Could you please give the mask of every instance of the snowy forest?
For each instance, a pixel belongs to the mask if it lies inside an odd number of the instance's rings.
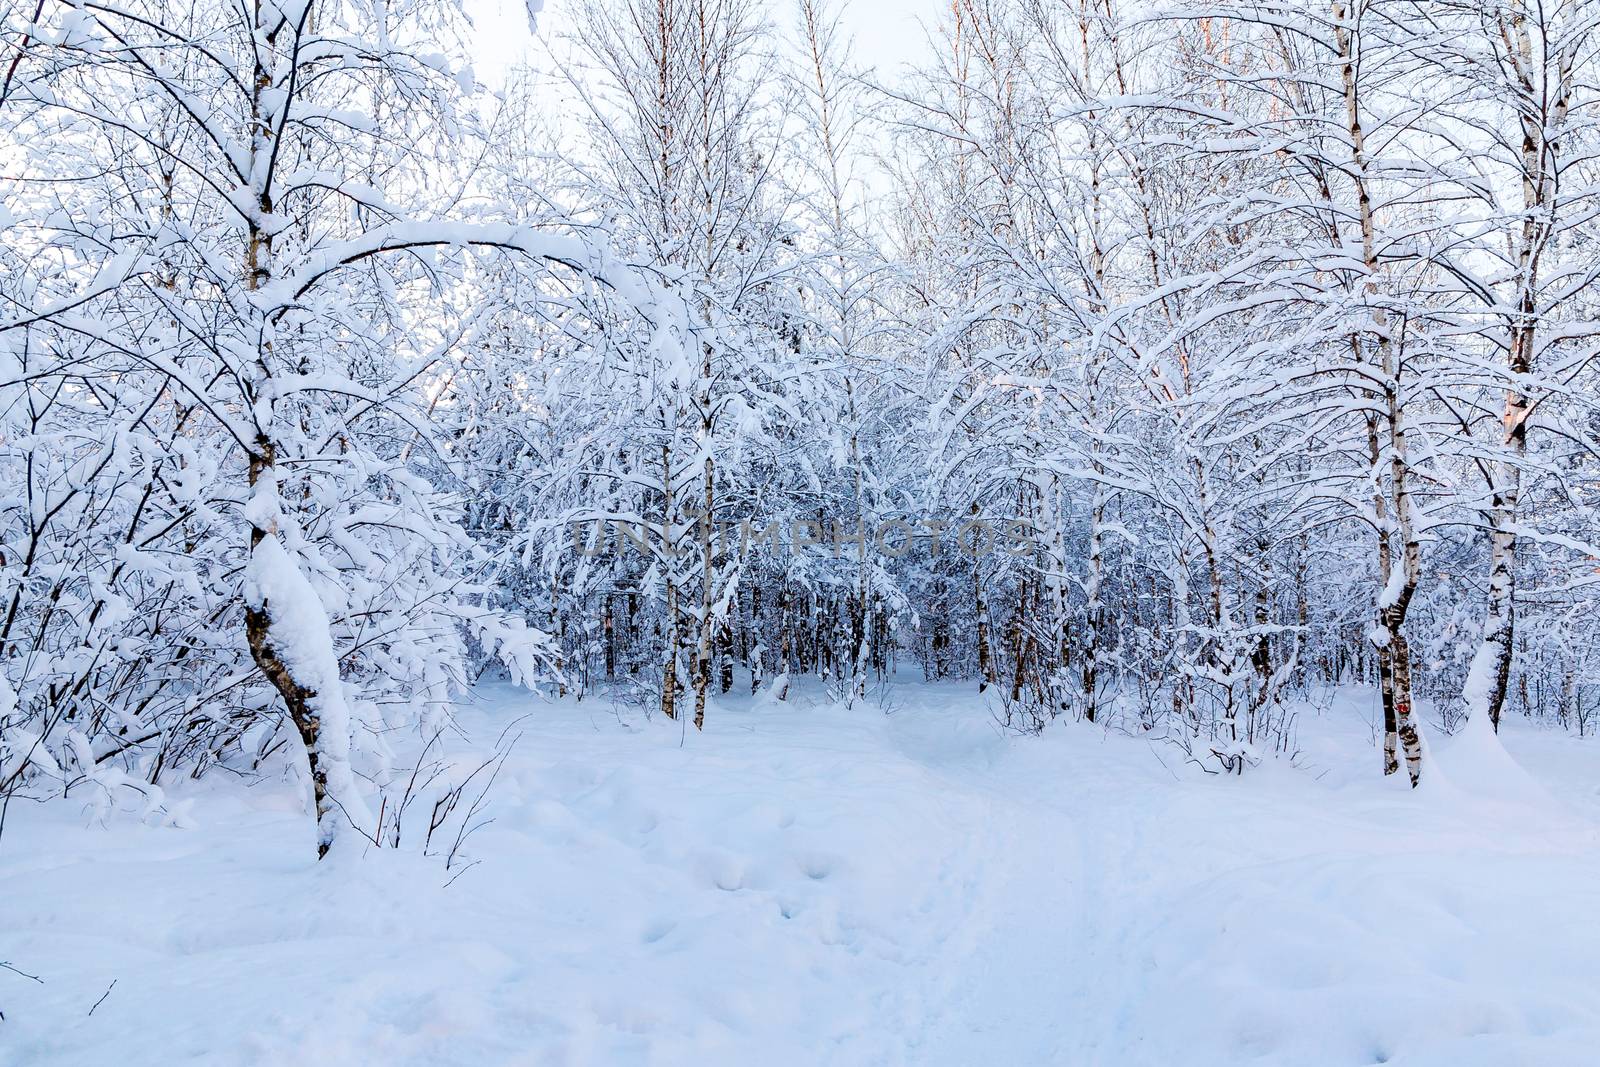
[[[447,758],[476,690],[520,687],[527,703],[631,722],[692,755],[804,702],[819,723],[913,716],[911,691],[967,702],[1019,760],[1129,738],[1204,795],[1303,763],[1308,720],[1354,691],[1372,695],[1349,788],[1427,793],[1437,747],[1469,738],[1481,766],[1513,773],[1495,734],[1522,729],[1571,759],[1600,724],[1600,5],[1590,0],[929,0],[918,62],[887,70],[855,40],[837,0],[531,0],[538,54],[504,72],[482,68],[459,0],[0,0],[0,864],[29,862],[25,821],[64,805],[70,821],[175,832],[266,782],[289,785],[300,835],[285,855],[318,870],[415,846],[459,869],[494,857],[468,843],[504,787],[508,746]],[[0,937],[2,1011],[45,984]]]

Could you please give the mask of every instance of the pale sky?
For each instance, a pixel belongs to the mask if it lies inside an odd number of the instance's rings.
[[[880,77],[888,81],[900,66],[919,57],[926,47],[926,35],[918,20],[932,25],[943,5],[940,0],[844,0],[841,6],[843,28],[855,39],[854,58],[859,66],[876,68]],[[479,79],[490,86],[500,83],[502,70],[527,56],[531,41],[524,0],[465,0],[465,7],[477,26],[474,68]],[[538,18],[540,36],[559,33],[569,0],[546,0]],[[770,5],[774,19],[787,27],[792,17],[791,3],[780,0]]]

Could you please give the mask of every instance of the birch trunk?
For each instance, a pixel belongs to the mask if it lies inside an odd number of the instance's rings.
[[[1508,240],[1517,263],[1515,312],[1510,321],[1507,365],[1513,384],[1507,388],[1502,416],[1504,458],[1494,465],[1489,507],[1490,565],[1484,624],[1463,697],[1467,716],[1485,713],[1497,731],[1512,667],[1515,620],[1517,517],[1532,401],[1519,383],[1535,371],[1538,315],[1537,299],[1541,252],[1549,240],[1559,183],[1559,136],[1565,127],[1573,91],[1573,50],[1559,47],[1545,35],[1540,57],[1536,57],[1525,2],[1517,0],[1501,23],[1514,95],[1520,100],[1522,209],[1517,226]],[[1556,69],[1535,77],[1535,62],[1552,63]]]
[[[1371,304],[1371,326],[1382,371],[1390,463],[1389,497],[1393,513],[1394,531],[1402,545],[1400,569],[1395,571],[1392,558],[1378,602],[1378,620],[1382,635],[1379,647],[1380,670],[1389,676],[1385,688],[1385,774],[1394,766],[1388,719],[1391,707],[1395,729],[1413,788],[1419,783],[1421,772],[1420,742],[1412,713],[1409,649],[1402,631],[1409,605],[1420,580],[1420,542],[1409,487],[1409,463],[1400,382],[1402,368],[1386,310],[1374,300],[1379,294],[1376,278],[1379,267],[1374,213],[1369,186],[1369,166],[1365,146],[1348,4],[1336,0],[1333,11],[1352,158],[1352,171],[1357,197],[1365,273],[1364,296]],[[1392,554],[1392,540],[1385,545]]]
[[[1089,546],[1088,573],[1084,586],[1086,597],[1084,647],[1081,680],[1085,719],[1090,722],[1096,721],[1098,711],[1099,661],[1100,632],[1103,625],[1104,608],[1101,595],[1103,579],[1103,531],[1107,498],[1103,483],[1097,479],[1091,509],[1091,525]],[[1104,474],[1099,461],[1094,461],[1095,474]]]
[[[256,434],[248,461],[248,560],[245,571],[245,631],[252,659],[282,697],[305,751],[316,819],[318,858],[325,855],[346,822],[368,837],[377,832],[355,787],[350,765],[350,718],[325,606],[281,539],[282,505],[277,474],[279,460],[271,340],[262,340],[257,347],[249,389]],[[267,107],[274,84],[270,63],[278,32],[275,9],[256,5],[257,43],[252,85],[250,131],[252,157],[261,163],[250,170],[257,188],[251,192],[264,219],[274,211],[271,190],[274,129]],[[272,236],[253,220],[249,225],[243,269],[245,288],[254,293],[273,277]],[[271,338],[270,323],[260,322],[257,337]],[[287,107],[288,101],[276,101],[272,107]]]
[[[672,513],[672,474],[670,445],[663,444],[661,451],[662,461],[664,499],[663,510],[663,553],[666,557],[664,601],[665,620],[668,628],[660,700],[660,710],[667,719],[677,720],[677,667],[679,658],[681,637],[676,576],[676,537]]]

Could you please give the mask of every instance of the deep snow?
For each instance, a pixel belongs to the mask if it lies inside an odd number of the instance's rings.
[[[545,704],[507,686],[487,686],[459,716],[472,741],[487,745],[515,718],[522,735],[491,796],[492,822],[470,840],[478,864],[452,884],[438,859],[345,847],[315,864],[312,826],[288,781],[190,783],[192,829],[156,828],[123,816],[102,827],[80,800],[13,807],[0,849],[0,957],[43,983],[0,969],[0,1064],[831,1064],[1592,1064],[1600,1054],[1600,750],[1594,743],[1509,725],[1502,755],[1490,737],[1435,742],[1421,791],[1377,776],[1369,692],[1344,692],[1329,710],[1301,717],[1302,756],[1233,779],[1203,775],[1166,747],[1067,722],[1036,738],[1003,734],[970,690],[906,685],[890,689],[885,706],[844,709],[815,699],[715,704],[703,737],[672,723],[621,716],[605,702]]]

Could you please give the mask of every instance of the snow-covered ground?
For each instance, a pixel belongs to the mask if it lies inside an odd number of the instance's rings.
[[[1233,779],[1206,776],[1161,747],[1082,724],[1063,724],[1039,738],[1004,735],[969,690],[906,684],[889,692],[890,713],[815,702],[715,705],[703,737],[664,721],[623,720],[607,703],[547,704],[495,685],[460,714],[469,736],[487,746],[517,716],[522,736],[491,794],[491,822],[469,842],[478,864],[460,877],[416,853],[343,848],[316,864],[311,825],[282,779],[242,787],[219,776],[194,788],[193,828],[153,828],[126,817],[98,826],[77,802],[14,806],[0,848],[0,958],[42,982],[0,969],[0,1065],[336,1064],[1340,1064],[1593,1064],[1600,1051],[1600,746],[1510,725],[1504,742],[1527,776],[1479,741],[1436,742],[1423,790],[1377,776],[1369,723],[1371,693],[1351,693],[1301,721],[1302,757]]]

